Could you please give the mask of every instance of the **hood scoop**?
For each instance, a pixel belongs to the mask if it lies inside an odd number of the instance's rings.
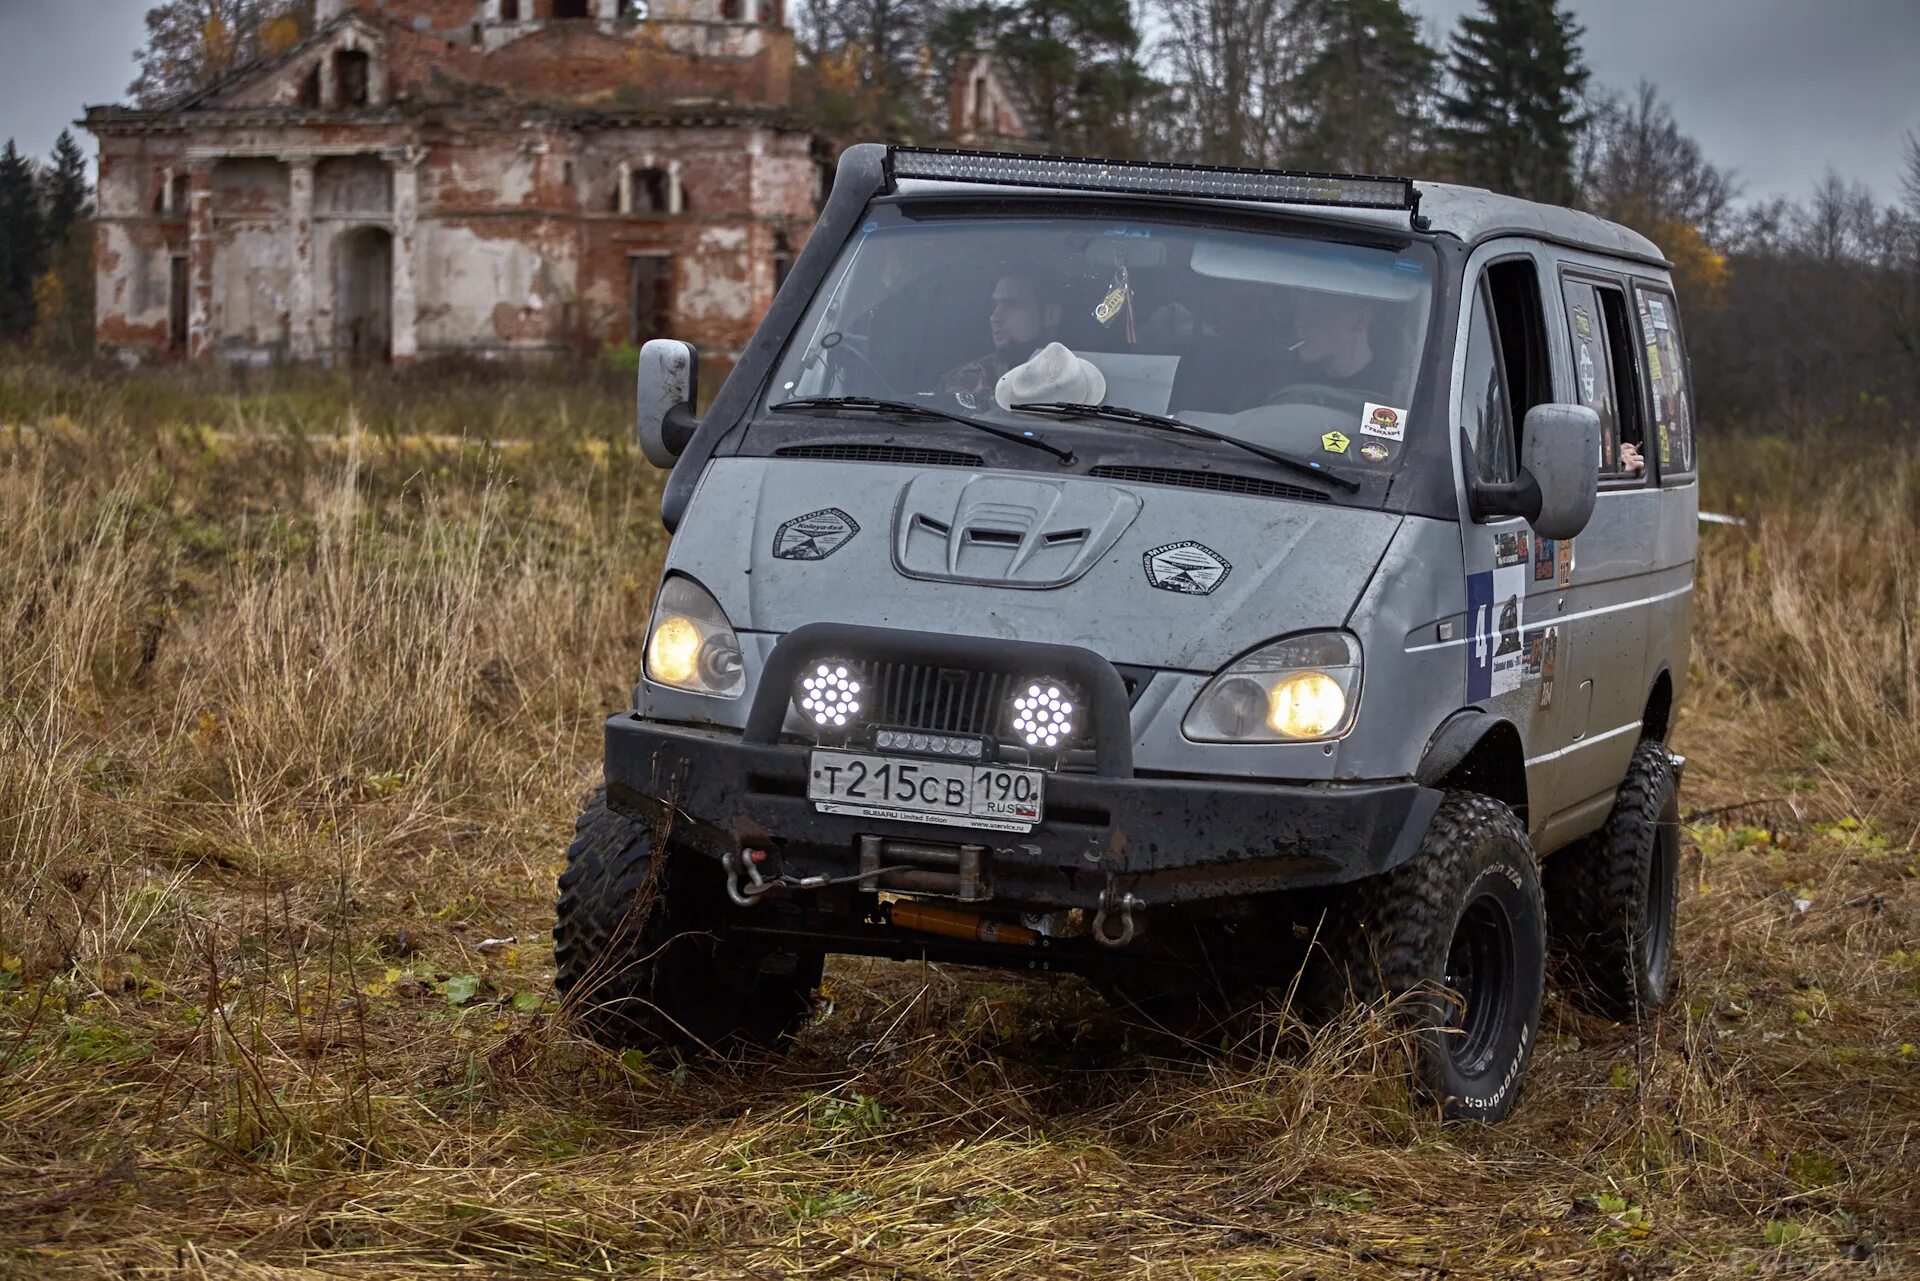
[[[1061,587],[1076,580],[1109,551],[1141,511],[1142,500],[1127,489],[1082,479],[1040,480],[996,475],[922,474],[904,486],[896,508],[893,535],[894,560],[900,572],[911,578],[1043,589]]]

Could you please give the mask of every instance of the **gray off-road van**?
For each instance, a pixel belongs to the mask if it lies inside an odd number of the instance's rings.
[[[632,708],[606,722],[605,786],[583,815],[559,890],[558,983],[590,1029],[616,1043],[715,1051],[775,1043],[803,1020],[829,952],[1080,973],[1117,1001],[1165,1023],[1217,1008],[1221,995],[1294,985],[1303,1004],[1406,994],[1418,1086],[1450,1116],[1498,1119],[1511,1108],[1527,1065],[1549,970],[1590,1007],[1624,1016],[1666,997],[1677,875],[1677,759],[1663,746],[1686,676],[1698,504],[1689,367],[1667,262],[1638,234],[1588,215],[1453,186],[1390,179],[866,146],[845,153],[822,216],[761,327],[700,420],[694,352],[676,341],[646,344],[639,381],[639,436],[668,478],[662,512],[672,537]]]

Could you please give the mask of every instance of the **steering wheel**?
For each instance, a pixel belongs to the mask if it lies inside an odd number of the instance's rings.
[[[857,344],[865,342],[863,338],[854,338],[842,335],[839,341],[827,348],[830,360],[839,356],[851,357],[867,371],[879,385],[889,399],[901,399],[899,391],[891,381]]]
[[[1282,389],[1272,404],[1303,403],[1340,411],[1359,408],[1367,402],[1367,393],[1354,389],[1322,384],[1303,383],[1291,385]]]

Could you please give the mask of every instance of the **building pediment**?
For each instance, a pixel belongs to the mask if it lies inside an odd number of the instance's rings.
[[[387,100],[389,41],[384,25],[350,9],[283,52],[245,65],[208,87],[166,105],[163,112],[250,109],[354,110],[385,105]]]

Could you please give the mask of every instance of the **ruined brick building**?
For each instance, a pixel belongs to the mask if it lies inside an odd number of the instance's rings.
[[[744,345],[815,216],[821,178],[812,136],[787,116],[794,44],[777,0],[545,0],[542,0],[321,0],[315,32],[293,47],[157,109],[89,108],[85,123],[100,139],[97,242],[98,336],[103,347],[130,356],[406,361],[437,354],[516,355],[578,350],[672,333],[723,359]]]

